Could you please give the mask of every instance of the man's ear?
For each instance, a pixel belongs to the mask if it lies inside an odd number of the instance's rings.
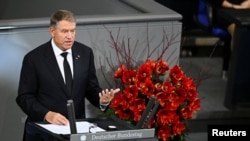
[[[49,31],[53,39],[54,35],[55,27],[51,26],[49,27]]]

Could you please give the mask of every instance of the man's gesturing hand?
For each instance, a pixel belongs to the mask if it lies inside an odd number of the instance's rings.
[[[100,101],[101,104],[106,104],[110,102],[114,97],[115,94],[121,90],[118,88],[114,90],[112,89],[109,91],[108,89],[104,90],[103,91],[99,93]]]

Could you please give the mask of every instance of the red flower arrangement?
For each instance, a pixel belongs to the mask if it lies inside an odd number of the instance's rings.
[[[179,136],[184,135],[186,129],[185,120],[192,118],[194,112],[200,109],[200,99],[196,96],[198,96],[196,86],[192,78],[187,77],[180,67],[176,64],[173,68],[169,69],[167,62],[162,59],[158,61],[148,60],[143,64],[137,70],[126,68],[125,65],[121,65],[115,72],[114,77],[120,79],[124,85],[124,89],[121,93],[117,94],[109,106],[115,111],[115,113],[121,120],[131,121],[135,123],[139,122],[141,116],[146,107],[147,102],[153,95],[161,103],[157,111],[156,115],[150,122],[148,128],[156,128],[158,138],[165,141],[175,136]],[[169,75],[165,80],[161,79],[160,75],[161,76],[165,75],[169,70]]]
[[[200,100],[198,97],[197,87],[194,80],[186,75],[179,65],[175,65],[170,68],[167,62],[162,57],[165,52],[173,40],[170,39],[167,46],[163,48],[159,58],[155,60],[149,59],[150,55],[142,64],[132,65],[132,60],[134,60],[126,50],[123,42],[120,47],[118,42],[113,39],[115,39],[110,32],[111,38],[113,42],[113,47],[116,51],[117,57],[120,63],[117,70],[111,67],[114,72],[114,78],[116,82],[120,84],[122,91],[116,95],[110,104],[109,108],[106,112],[106,115],[114,115],[121,119],[129,122],[135,125],[140,121],[143,111],[146,109],[147,103],[152,96],[156,98],[160,103],[155,115],[149,123],[147,128],[155,128],[158,139],[162,141],[173,141],[177,140],[181,141],[185,141],[185,137],[188,132],[186,121],[193,118],[193,116],[200,108]]]

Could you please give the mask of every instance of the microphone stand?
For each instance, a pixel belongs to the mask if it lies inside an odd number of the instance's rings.
[[[67,103],[67,108],[69,121],[71,134],[76,134],[77,133],[76,124],[75,113],[74,109],[74,105],[73,100],[68,100]]]

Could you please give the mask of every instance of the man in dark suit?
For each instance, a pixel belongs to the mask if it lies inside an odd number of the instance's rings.
[[[100,88],[96,74],[92,49],[76,41],[75,42],[76,26],[76,20],[72,12],[65,10],[60,10],[51,15],[50,24],[49,29],[52,39],[46,43],[43,44],[31,51],[24,57],[20,77],[19,87],[16,102],[28,117],[26,123],[30,121],[37,122],[45,121],[52,124],[65,125],[69,123],[67,113],[67,100],[71,99],[74,101],[75,113],[75,117],[78,119],[85,118],[85,97],[94,105],[104,111],[112,99],[119,89],[103,90]],[[61,53],[67,52],[67,56],[66,58],[69,63],[71,74],[72,72],[72,81],[70,85],[71,89],[67,89],[65,84],[66,82],[65,78],[63,62],[64,58]],[[24,135],[24,140],[37,140],[28,134]],[[27,129],[25,133],[29,132]]]

